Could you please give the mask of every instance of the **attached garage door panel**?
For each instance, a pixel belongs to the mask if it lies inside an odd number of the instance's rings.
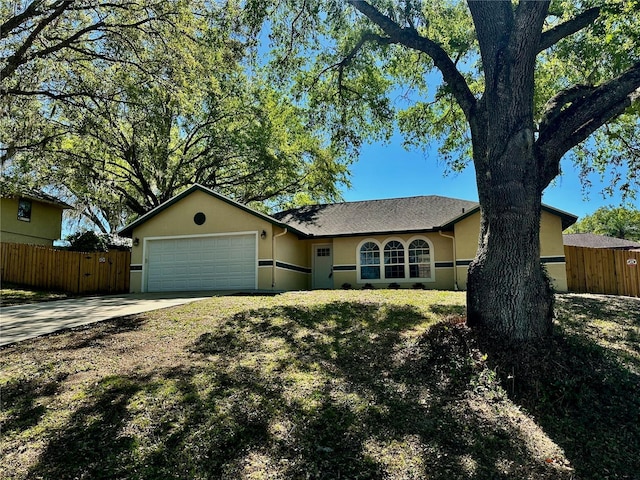
[[[249,235],[238,235],[173,239],[150,240],[147,244],[148,253],[147,274],[147,292],[246,289],[256,289],[256,235]]]

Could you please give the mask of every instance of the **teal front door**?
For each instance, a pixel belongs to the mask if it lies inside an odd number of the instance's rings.
[[[313,289],[333,289],[333,265],[332,246],[329,244],[325,244],[321,245],[313,245]]]

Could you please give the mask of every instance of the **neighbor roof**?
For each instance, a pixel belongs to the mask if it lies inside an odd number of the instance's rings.
[[[35,189],[23,189],[17,190],[6,183],[3,180],[0,184],[0,196],[3,198],[24,198],[38,201],[40,202],[57,206],[63,209],[72,209],[73,207],[62,201],[57,198]]]
[[[274,218],[314,237],[332,237],[364,234],[414,232],[442,229],[442,226],[454,218],[479,206],[477,202],[438,196],[418,196],[412,197],[305,206],[274,214]]]
[[[628,249],[633,249],[640,248],[640,243],[628,240],[608,236],[589,233],[578,233],[574,234],[563,234],[563,241],[565,246],[572,246],[592,248]]]

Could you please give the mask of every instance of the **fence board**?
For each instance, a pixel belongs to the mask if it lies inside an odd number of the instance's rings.
[[[86,253],[65,251],[43,246],[7,243],[0,243],[0,275],[1,281],[50,290],[58,290],[74,293],[113,293],[128,292],[129,286],[130,252],[115,251],[109,252]]]
[[[640,252],[633,251],[565,246],[565,255],[568,287],[570,291],[581,293],[599,293],[615,295],[622,295],[640,297]]]

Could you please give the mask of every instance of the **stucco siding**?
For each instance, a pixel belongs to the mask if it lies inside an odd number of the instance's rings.
[[[301,240],[295,235],[289,232],[281,236],[277,236],[285,231],[283,228],[274,227],[275,243],[275,258],[276,262],[275,271],[275,281],[272,288],[279,291],[284,290],[305,290],[310,288],[311,282],[311,270],[310,257],[307,242]]]
[[[19,200],[16,198],[2,198],[0,201],[0,241],[10,243],[23,243],[43,245],[52,245],[55,240],[60,239],[61,233],[61,226],[63,209],[54,205],[39,202],[36,200],[31,200],[31,217],[30,221],[18,220],[18,206]]]
[[[415,234],[362,236],[337,238],[333,240],[334,251],[334,288],[340,288],[345,283],[349,284],[354,288],[360,288],[368,283],[380,288],[385,288],[392,283],[397,283],[402,288],[410,288],[416,283],[422,283],[426,288],[441,289],[454,289],[453,274],[453,241],[436,233],[428,233],[426,234]],[[358,279],[358,248],[364,241],[373,240],[382,245],[392,239],[399,240],[407,245],[415,238],[426,238],[432,246],[431,254],[433,263],[434,272],[430,281],[409,279],[399,280],[388,279],[366,280]]]
[[[262,260],[272,260],[272,239],[273,231],[271,223],[200,191],[195,192],[181,199],[134,229],[132,236],[135,245],[137,239],[138,244],[132,247],[132,267],[130,284],[132,292],[141,292],[144,286],[144,249],[145,239],[164,237],[183,237],[243,232],[257,232],[258,263]],[[258,267],[258,289],[271,289],[271,272],[265,274],[264,268]],[[206,217],[203,224],[197,225],[193,217],[198,213],[203,213]],[[260,238],[263,229],[266,233],[266,238]]]
[[[562,235],[562,222],[561,218],[543,210],[541,215],[540,234],[540,240],[541,258],[556,290],[562,292],[567,291],[566,268],[564,260],[564,251]],[[461,289],[467,289],[468,262],[474,258],[477,250],[480,222],[480,213],[478,212],[458,222],[455,226],[458,284]]]

